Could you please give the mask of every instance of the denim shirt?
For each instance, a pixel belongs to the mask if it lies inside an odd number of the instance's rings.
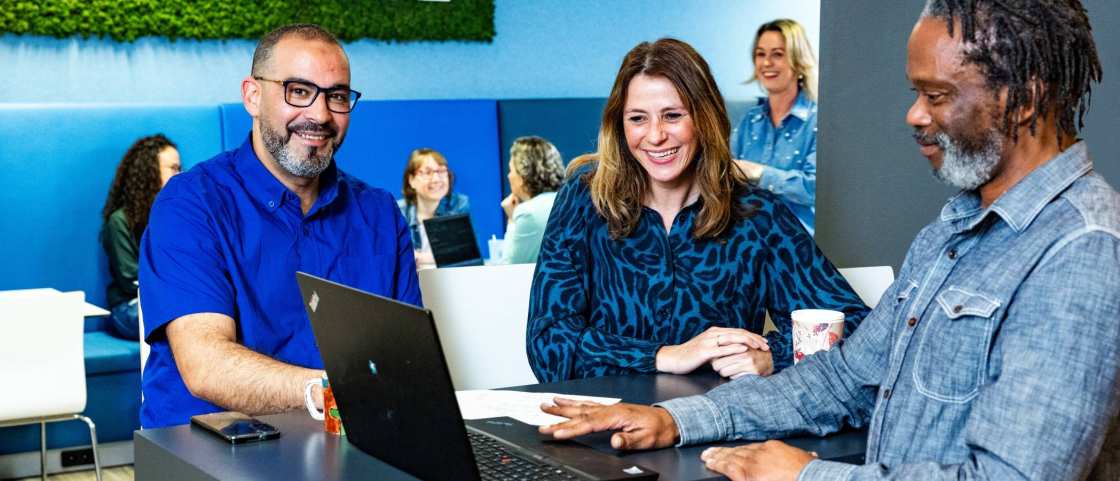
[[[855,334],[837,349],[809,357],[800,364],[769,378],[745,377],[701,395],[662,402],[678,424],[682,445],[724,439],[766,439],[806,432],[821,435],[837,431],[845,424],[870,427],[864,467],[814,459],[800,474],[799,480],[961,479],[1036,480],[1120,479],[1120,425],[1117,420],[1120,398],[1120,196],[1092,169],[1085,144],[1079,142],[1032,172],[985,209],[974,191],[951,198],[938,219],[923,229],[912,244],[898,278]]]
[[[468,214],[470,210],[469,199],[467,195],[449,192],[439,203],[432,217],[437,217],[451,215]],[[417,214],[417,207],[415,203],[408,203],[407,200],[402,198],[397,200],[397,205],[410,228],[412,244],[414,249],[419,249],[422,244],[420,225]]]
[[[776,128],[771,121],[769,101],[764,97],[758,98],[758,104],[748,110],[731,136],[731,151],[736,159],[747,160],[765,165],[759,182],[760,186],[778,195],[794,213],[810,233],[814,232],[815,220],[817,105],[800,91],[790,111]]]

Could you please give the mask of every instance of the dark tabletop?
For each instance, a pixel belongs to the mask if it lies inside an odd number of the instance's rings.
[[[187,425],[135,432],[135,471],[137,480],[165,480],[169,481],[203,479],[240,480],[343,480],[351,479],[410,480],[414,478],[362,452],[342,438],[323,433],[321,421],[315,421],[303,410],[258,417],[277,427],[284,433],[279,439],[256,443],[232,445],[199,428]],[[515,387],[509,389],[532,392],[549,392],[621,398],[625,402],[645,404],[705,392],[723,382],[713,373],[682,376],[664,374],[575,380],[566,382]],[[658,471],[665,481],[723,479],[706,469],[699,460],[699,453],[709,445],[622,454],[610,449],[607,433],[583,437],[578,442]],[[784,441],[806,450],[815,451],[825,458],[838,458],[858,461],[865,449],[866,432],[850,431],[822,438],[811,436],[789,438]],[[439,451],[433,451],[433,462],[439,459]]]

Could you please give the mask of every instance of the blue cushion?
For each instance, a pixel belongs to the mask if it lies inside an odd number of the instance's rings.
[[[115,337],[104,331],[88,332],[84,334],[84,351],[86,375],[91,376],[100,374],[129,371],[139,371],[139,361],[140,345],[138,340],[126,340]]]

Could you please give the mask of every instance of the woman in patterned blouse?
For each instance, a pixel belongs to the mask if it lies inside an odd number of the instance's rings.
[[[790,311],[801,308],[835,309],[846,313],[845,332],[850,332],[869,311],[790,211],[770,193],[753,187],[732,161],[728,145],[730,127],[723,100],[705,61],[687,44],[672,38],[638,44],[624,59],[603,114],[596,161],[576,168],[559,192],[545,234],[531,293],[527,338],[528,359],[537,378],[543,382],[608,375],[662,372],[685,374],[707,365],[727,378],[750,373],[765,375],[792,363]],[[768,310],[778,330],[761,336]]]

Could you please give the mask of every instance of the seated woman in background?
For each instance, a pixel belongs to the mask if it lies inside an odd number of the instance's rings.
[[[672,38],[641,44],[626,54],[603,113],[595,161],[577,168],[560,190],[544,237],[531,292],[526,344],[531,367],[541,382],[610,375],[662,372],[684,374],[708,365],[725,377],[769,373],[792,363],[790,311],[802,308],[834,309],[846,314],[845,331],[852,331],[869,311],[790,211],[769,192],[752,186],[731,159],[727,141],[730,127],[721,95],[704,59],[687,44]],[[767,310],[779,330],[761,337]]]
[[[156,134],[136,141],[127,151],[118,166],[102,212],[103,222],[100,239],[108,258],[111,281],[107,287],[107,301],[110,308],[111,332],[119,337],[132,340],[140,340],[137,305],[138,245],[148,221],[149,212],[157,194],[170,178],[181,171],[180,156],[174,143],[162,134]]]
[[[417,268],[435,267],[434,259],[422,221],[435,217],[469,213],[469,201],[468,196],[452,192],[454,177],[444,156],[431,148],[419,148],[412,152],[403,175],[402,190],[403,198],[396,201],[410,228]]]
[[[750,81],[758,81],[768,96],[758,98],[758,104],[747,111],[731,138],[733,158],[742,159],[741,164],[748,177],[761,187],[778,195],[797,216],[812,235],[815,227],[815,199],[817,111],[816,97],[817,89],[816,59],[804,29],[794,20],[780,19],[762,25],[757,31],[752,49],[754,71]]]
[[[542,138],[534,136],[516,138],[511,147],[508,179],[510,184],[511,194],[500,203],[508,221],[502,248],[502,264],[535,263],[539,254],[541,240],[555,197],[555,192],[563,179],[563,162],[560,154],[554,145]]]

